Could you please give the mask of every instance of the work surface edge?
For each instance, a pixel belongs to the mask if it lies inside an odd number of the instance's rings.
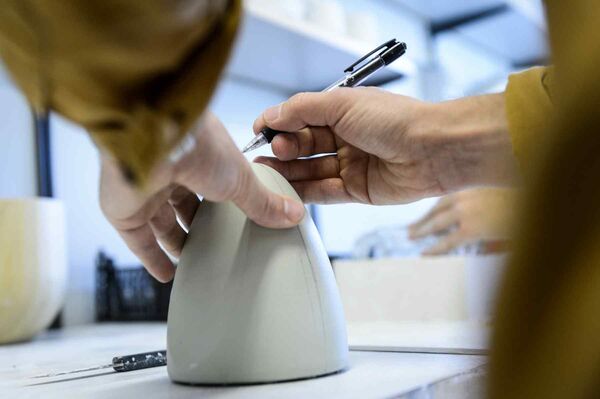
[[[253,397],[270,398],[339,397],[350,398],[415,397],[414,392],[421,392],[428,397],[445,397],[441,392],[454,392],[460,389],[460,397],[468,392],[478,394],[482,391],[483,372],[487,357],[470,355],[350,351],[350,368],[345,372],[328,377],[285,383],[235,387],[196,387],[174,384],[169,380],[164,367],[121,373],[103,370],[70,376],[42,378],[31,378],[40,375],[72,370],[109,363],[113,356],[163,349],[166,343],[166,325],[162,323],[106,323],[72,328],[46,333],[29,342],[0,346],[0,396],[15,398],[64,398],[66,393],[71,398],[101,398],[121,396],[143,397],[147,399],[168,397],[173,398],[244,398]]]

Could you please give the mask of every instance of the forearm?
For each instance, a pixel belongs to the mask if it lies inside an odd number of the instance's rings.
[[[440,186],[448,193],[468,187],[484,185],[503,186],[515,185],[519,178],[519,173],[510,138],[505,112],[505,104],[504,93],[464,98],[435,104],[427,104],[422,117],[420,132],[423,136],[425,150],[431,162],[431,168],[438,177]]]

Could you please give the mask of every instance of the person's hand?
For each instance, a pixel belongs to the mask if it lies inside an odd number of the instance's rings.
[[[509,183],[514,177],[515,166],[504,113],[504,98],[502,94],[484,96],[437,104],[431,104],[373,88],[342,88],[323,93],[302,93],[279,105],[266,110],[254,123],[255,133],[266,126],[291,133],[276,136],[271,145],[276,158],[261,157],[254,160],[273,167],[286,177],[305,201],[322,203],[357,202],[372,204],[389,204],[404,203],[430,196],[437,196],[471,185],[483,183]],[[325,155],[308,159],[297,159],[315,155]]]
[[[162,248],[175,257],[179,256],[192,220],[200,202],[196,193],[211,201],[232,201],[255,222],[266,227],[284,228],[296,225],[304,215],[304,206],[295,200],[272,193],[258,181],[249,164],[234,144],[222,124],[214,116],[207,114],[195,129],[196,146],[175,163],[165,162],[154,171],[149,189],[144,194],[127,183],[115,162],[109,158],[103,157],[101,174],[100,201],[103,212],[133,252],[156,279],[163,282],[169,281],[174,276],[174,266]]]
[[[422,253],[425,255],[438,255],[445,254],[456,248],[481,241],[486,242],[508,241],[510,238],[512,215],[515,206],[516,194],[515,190],[507,189],[482,188],[458,192],[441,198],[425,216],[409,226],[410,239],[419,239],[431,235],[436,235],[440,237],[438,242]]]

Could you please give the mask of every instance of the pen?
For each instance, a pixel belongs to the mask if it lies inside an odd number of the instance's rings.
[[[120,372],[124,372],[137,370],[154,367],[165,366],[167,361],[165,349],[159,351],[149,352],[123,356],[114,357],[111,363],[103,365],[63,372],[46,374],[33,377],[34,378],[44,378],[61,376],[104,369],[111,368],[115,371]]]
[[[353,64],[344,70],[345,76],[322,91],[327,92],[339,87],[352,87],[357,86],[378,70],[393,62],[405,53],[407,48],[406,44],[395,39],[392,39],[379,46],[361,58]],[[271,142],[276,135],[284,132],[265,127],[242,149],[243,153],[256,149]]]

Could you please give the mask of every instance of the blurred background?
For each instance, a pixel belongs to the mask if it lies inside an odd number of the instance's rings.
[[[211,107],[226,125],[237,144],[241,147],[252,137],[252,122],[265,108],[278,103],[301,91],[318,91],[339,78],[345,68],[374,47],[391,38],[406,42],[408,46],[407,54],[386,70],[376,75],[366,84],[377,85],[390,91],[430,101],[439,101],[470,95],[502,91],[511,72],[547,63],[548,55],[543,9],[539,0],[321,0],[246,0],[244,21],[231,59]],[[99,251],[105,252],[119,265],[136,265],[137,261],[103,217],[98,204],[98,155],[88,136],[77,126],[54,114],[45,119],[34,120],[29,107],[8,76],[0,68],[0,134],[4,141],[0,149],[0,197],[52,196],[64,201],[66,212],[68,255],[67,301],[61,317],[63,326],[92,322],[95,317],[96,287],[98,283],[96,267]],[[330,256],[337,258],[351,258],[366,234],[408,224],[423,215],[437,200],[429,199],[408,205],[377,207],[352,204],[346,205],[312,206],[311,210]],[[269,154],[268,149],[250,156]]]

